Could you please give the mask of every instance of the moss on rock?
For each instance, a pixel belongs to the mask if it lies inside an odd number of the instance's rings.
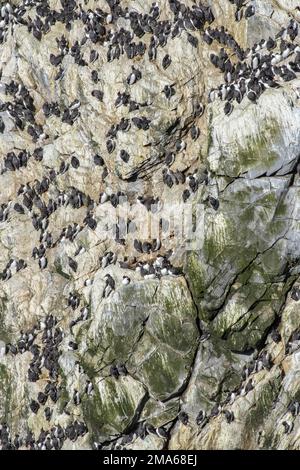
[[[117,436],[129,427],[135,416],[137,411],[147,397],[147,393],[143,385],[129,376],[125,377],[121,377],[117,380],[110,377],[102,379],[96,384],[92,395],[83,397],[82,407],[85,420],[93,436],[97,439],[103,439],[109,436]]]

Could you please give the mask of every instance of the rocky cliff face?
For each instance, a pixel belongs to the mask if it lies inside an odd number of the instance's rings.
[[[211,1],[141,0],[26,0],[1,2],[0,43],[0,171],[0,407],[2,448],[63,449],[117,448],[142,449],[296,449],[300,448],[300,379],[299,370],[300,332],[299,231],[300,79],[299,3],[295,0]]]

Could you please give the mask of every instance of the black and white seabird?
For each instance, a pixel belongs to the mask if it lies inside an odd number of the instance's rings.
[[[127,83],[128,85],[132,85],[136,83],[136,82],[142,78],[142,74],[141,73],[138,69],[133,66],[132,67],[132,71],[127,78]]]
[[[81,400],[80,395],[78,391],[78,390],[75,389],[73,395],[73,402],[77,407],[81,402]]]
[[[104,277],[105,281],[105,288],[104,286],[102,297],[108,297],[115,288],[115,282],[113,278],[110,274],[106,274]]]
[[[167,69],[170,65],[172,61],[170,55],[166,54],[168,55],[165,55],[162,61],[162,65],[163,69]]]
[[[179,421],[184,425],[186,426],[187,425],[189,421],[188,414],[186,412],[182,411],[181,411],[178,416]]]
[[[130,282],[130,278],[127,276],[123,276],[122,284],[124,285],[128,285]]]

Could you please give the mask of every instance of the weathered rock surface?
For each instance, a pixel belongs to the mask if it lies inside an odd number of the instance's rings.
[[[236,21],[236,6],[229,0],[206,1],[214,16],[196,28],[180,21],[196,8],[192,0],[182,2],[181,13],[174,14],[177,2],[159,1],[159,19],[152,18],[150,30],[123,41],[145,45],[145,51],[130,58],[128,50],[114,41],[116,31],[132,31],[126,9],[144,14],[151,12],[152,0],[111,2],[106,0],[70,1],[55,0],[28,2],[20,0],[1,10],[4,25],[0,27],[0,155],[0,423],[9,425],[11,442],[2,426],[0,438],[2,448],[39,448],[88,449],[93,448],[168,449],[300,449],[300,315],[300,212],[299,158],[300,154],[300,37],[278,36],[281,29],[300,22],[299,1],[254,0],[247,3],[240,21]],[[277,67],[294,63],[295,76],[288,80],[276,73],[276,86],[262,86],[255,102],[246,95],[240,100],[211,99],[211,92],[224,84],[224,72],[213,66],[209,54],[219,54],[223,46],[235,68],[239,61],[249,65],[259,53],[262,68],[264,54],[275,55],[290,46],[290,53],[276,63]],[[216,39],[210,44],[202,38],[205,30],[224,27],[244,52],[271,36],[277,43],[269,52],[265,46],[238,59],[236,51]],[[187,249],[188,234],[182,234],[184,207],[190,207],[193,216],[184,228],[195,226],[199,244],[194,250]],[[150,216],[159,223],[146,240],[161,239],[155,250],[137,250],[135,240],[144,241],[143,234],[151,223]],[[179,23],[180,34],[153,40],[159,21],[170,21],[172,31]],[[153,198],[156,203],[153,213],[137,200],[138,196]],[[131,119],[143,116],[149,122],[145,129],[138,129]],[[134,65],[142,77],[131,85],[127,81]],[[120,93],[128,94],[132,104],[115,105]],[[26,150],[27,161],[21,164],[12,159]],[[118,192],[127,197],[127,202],[112,203]],[[244,18],[247,6],[254,6],[254,15]],[[172,61],[166,69],[161,64],[167,53]],[[224,114],[226,100],[234,105],[230,113]],[[56,67],[49,54],[62,55]],[[200,135],[193,139],[191,127],[198,126]],[[128,119],[127,129],[113,128]],[[129,154],[128,162],[120,157],[122,149]],[[167,153],[174,152],[174,161],[166,162]],[[115,147],[109,152],[107,141],[110,137]],[[104,93],[100,100],[91,92],[95,90]],[[121,228],[124,221],[128,232],[123,238]],[[62,439],[57,436],[60,425],[65,433]],[[51,112],[44,107],[48,103],[56,104]],[[40,401],[38,409],[32,411],[32,402]],[[174,227],[167,210],[174,211]],[[187,202],[183,203],[184,190],[189,190]],[[154,40],[154,57],[148,57]],[[169,85],[169,97],[162,90]],[[48,14],[54,15],[46,27]]]

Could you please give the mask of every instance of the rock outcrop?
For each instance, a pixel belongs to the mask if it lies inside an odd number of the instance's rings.
[[[300,309],[300,177],[300,60],[299,1],[252,0],[240,7],[235,0],[178,1],[74,0],[18,0],[1,3],[0,46],[0,434],[1,448],[24,449],[300,449]]]

